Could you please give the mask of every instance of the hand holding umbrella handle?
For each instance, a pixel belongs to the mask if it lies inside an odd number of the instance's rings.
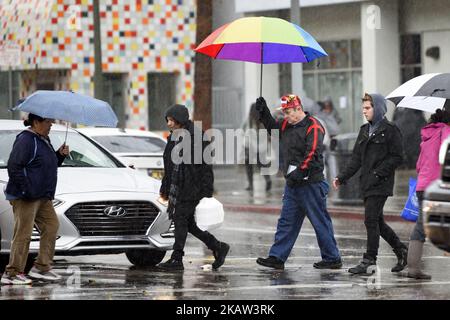
[[[59,153],[64,156],[68,156],[70,152],[69,147],[69,146],[64,143],[58,150]]]
[[[257,98],[255,107],[258,112],[262,112],[266,107],[267,109],[267,105],[265,99],[262,97],[258,97],[260,98]]]

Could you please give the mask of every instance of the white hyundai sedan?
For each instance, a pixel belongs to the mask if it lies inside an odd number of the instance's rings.
[[[131,263],[138,266],[153,266],[162,261],[167,250],[171,250],[174,242],[173,226],[168,218],[166,207],[158,203],[160,181],[141,174],[123,164],[100,145],[70,128],[67,138],[67,143],[70,148],[70,154],[58,170],[58,181],[54,203],[60,224],[56,246],[56,255],[81,255],[86,254],[125,253]],[[15,138],[24,128],[22,121],[8,120],[0,120],[0,269],[4,269],[8,259],[13,231],[13,217],[12,208],[2,192],[8,182],[7,163]],[[59,125],[53,125],[50,138],[54,147],[59,147],[64,141],[66,127]],[[39,246],[39,230],[35,228],[30,246],[30,253],[37,253]],[[217,227],[215,222],[211,220],[211,226]]]
[[[166,144],[166,140],[154,133],[147,131],[129,129],[111,128],[88,128],[77,128],[78,131],[94,140],[116,156],[120,160],[126,165],[146,174],[151,177],[161,180],[164,174],[163,154]]]

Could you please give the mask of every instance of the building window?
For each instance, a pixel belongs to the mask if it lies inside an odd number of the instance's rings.
[[[127,101],[125,92],[126,88],[126,74],[116,73],[103,73],[104,81],[103,80],[104,88],[103,92],[105,100],[110,104],[118,119],[118,127],[125,127],[126,115],[125,117],[126,101]]]
[[[9,111],[10,108],[15,106],[19,98],[20,86],[20,76],[18,71],[11,71],[11,89],[9,85],[10,83],[10,76],[9,71],[5,71],[0,73],[0,119],[20,119],[20,112],[14,111],[15,112]],[[11,96],[12,99],[10,99],[10,94]]]
[[[303,80],[305,93],[310,98],[317,101],[321,100],[327,96],[331,97],[335,108],[342,120],[340,124],[340,132],[342,133],[358,131],[357,130],[363,122],[360,108],[362,93],[362,70],[361,39],[348,39],[350,40],[326,41],[320,43],[329,56],[304,64],[304,68]]]
[[[174,73],[148,73],[147,79],[149,118],[149,130],[162,131],[167,130],[167,127],[165,119],[165,112],[169,106],[175,104],[176,100],[176,87],[177,75]]]
[[[420,34],[409,34],[407,35],[401,35],[400,39],[401,71],[401,82],[403,83],[413,78],[422,74],[421,47],[421,39]]]

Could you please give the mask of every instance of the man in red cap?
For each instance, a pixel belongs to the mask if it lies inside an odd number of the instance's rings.
[[[286,184],[283,197],[283,205],[277,227],[274,243],[270,249],[268,258],[258,258],[257,263],[263,266],[279,269],[284,269],[284,265],[295,243],[306,215],[314,228],[321,253],[322,261],[314,263],[314,267],[320,269],[338,269],[342,267],[341,257],[334,236],[334,232],[331,219],[326,208],[326,197],[328,193],[329,186],[324,177],[323,141],[325,131],[319,121],[304,111],[299,97],[295,95],[286,95],[281,98],[281,109],[284,115],[284,120],[279,122],[273,118],[263,97],[256,99],[256,107],[260,115],[260,120],[269,132],[276,129],[280,130],[281,166],[283,172],[286,179]]]

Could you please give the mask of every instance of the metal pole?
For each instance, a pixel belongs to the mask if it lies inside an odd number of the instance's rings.
[[[104,99],[104,95],[103,91],[104,87],[103,79],[102,66],[101,39],[101,26],[99,4],[99,0],[93,0],[93,12],[94,34],[94,58],[95,64],[94,79],[93,77],[94,83],[94,94],[95,98],[103,100]]]
[[[13,108],[14,106],[13,97],[12,80],[12,69],[11,65],[9,65],[8,76],[9,100],[9,108]],[[12,117],[13,119],[13,116]]]
[[[303,95],[303,65],[300,63],[291,63],[291,76],[292,92],[299,95]],[[300,0],[291,0],[291,11],[290,9],[291,22],[300,26]]]

